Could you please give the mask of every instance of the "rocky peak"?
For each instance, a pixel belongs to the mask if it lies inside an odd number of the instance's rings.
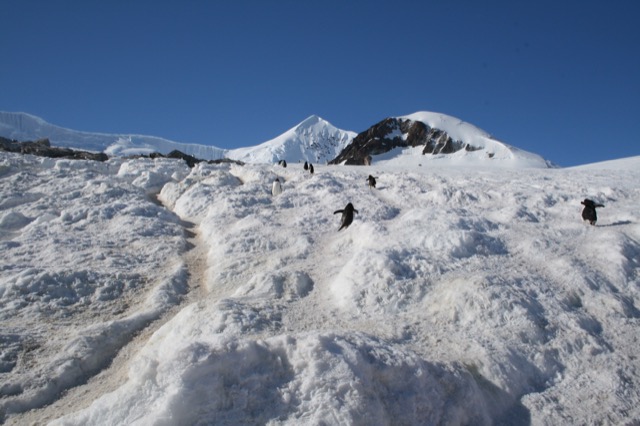
[[[360,165],[369,164],[371,156],[385,153],[395,148],[400,148],[424,146],[422,154],[449,154],[463,149],[472,150],[477,149],[461,141],[452,139],[445,131],[431,127],[420,121],[398,118],[387,118],[354,137],[352,142],[334,159],[329,164],[337,164]]]

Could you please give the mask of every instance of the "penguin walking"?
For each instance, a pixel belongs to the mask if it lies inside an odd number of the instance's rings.
[[[276,178],[273,183],[272,188],[272,195],[275,196],[276,196],[282,193],[282,187],[280,182],[278,178]]]
[[[584,221],[589,221],[590,224],[595,226],[597,219],[596,208],[605,206],[602,204],[596,203],[592,200],[586,199],[580,203],[585,206],[582,212],[582,217]]]
[[[314,174],[314,168],[312,164],[310,162],[309,165],[309,170],[310,174]]]
[[[376,186],[376,178],[371,175],[369,175],[367,181],[370,188],[375,188]]]
[[[305,171],[308,170],[309,166],[307,161],[306,160],[303,167]]]
[[[337,230],[339,231],[344,228],[346,228],[352,223],[353,219],[354,212],[358,214],[358,212],[351,203],[348,203],[344,209],[338,210],[333,213],[335,214],[342,213],[341,222],[341,227]]]

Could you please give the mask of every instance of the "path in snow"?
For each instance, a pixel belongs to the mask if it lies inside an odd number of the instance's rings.
[[[43,424],[87,407],[95,400],[101,396],[117,389],[128,379],[129,362],[155,332],[174,317],[184,307],[203,299],[206,293],[204,282],[207,266],[206,249],[198,232],[197,225],[187,220],[182,220],[189,247],[182,257],[188,272],[188,291],[182,302],[169,310],[158,319],[152,322],[133,337],[131,341],[120,349],[115,357],[107,367],[92,377],[85,383],[66,390],[61,397],[52,403],[43,407],[18,414],[14,414],[6,420],[6,425]],[[163,204],[158,201],[159,206]]]
[[[59,402],[49,418],[69,414],[59,424],[87,424],[90,419],[115,424],[173,418],[188,424],[209,419],[227,419],[230,424],[259,419],[295,424],[302,419],[348,423],[366,420],[365,413],[380,422],[412,423],[442,409],[431,417],[445,423],[525,424],[618,423],[637,416],[637,383],[638,273],[640,263],[637,173],[619,181],[617,175],[561,170],[527,171],[440,170],[380,173],[377,191],[366,188],[366,168],[319,167],[313,178],[294,167],[244,166],[202,166],[164,186],[159,197],[179,217],[198,223],[198,237],[184,254],[190,274],[200,276],[200,293],[193,291],[195,276],[188,279],[192,290],[186,298],[127,346],[109,368]],[[581,223],[579,200],[588,194],[607,204],[597,228]],[[351,228],[338,232],[340,217],[332,213],[350,201],[359,211]],[[270,181],[282,177],[284,192],[275,198],[269,194]],[[122,383],[117,391],[95,401],[87,412],[71,413]]]

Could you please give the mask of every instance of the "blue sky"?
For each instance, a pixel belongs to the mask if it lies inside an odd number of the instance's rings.
[[[0,27],[0,110],[29,112],[59,126],[91,132],[147,134],[182,142],[206,144],[227,148],[256,145],[279,135],[315,113],[339,128],[359,132],[385,118],[430,110],[451,115],[478,126],[506,143],[538,154],[564,167],[640,154],[640,0],[449,1],[245,0],[224,1],[98,0],[0,0],[3,21]]]

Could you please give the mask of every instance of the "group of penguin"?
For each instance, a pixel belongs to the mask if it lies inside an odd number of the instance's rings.
[[[584,221],[588,221],[591,225],[596,226],[597,218],[596,208],[604,207],[604,205],[585,198],[581,203],[584,207],[582,213],[582,217]],[[358,213],[351,202],[349,202],[344,209],[336,210],[333,214],[341,213],[341,225],[338,231],[345,229],[353,222],[354,213]],[[276,178],[273,183],[272,188],[272,195],[276,196],[282,193],[282,187],[279,178]],[[367,181],[369,188],[376,188],[376,177],[369,175]],[[313,165],[305,161],[304,166],[304,170],[309,170],[312,175],[314,172]]]

